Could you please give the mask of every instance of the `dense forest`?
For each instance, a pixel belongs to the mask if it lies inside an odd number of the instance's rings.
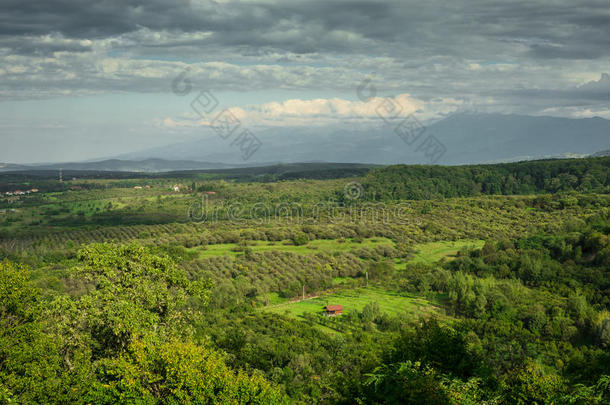
[[[5,187],[40,190],[27,195],[3,197],[0,201],[0,395],[1,403],[274,404],[282,403],[369,404],[608,404],[610,395],[610,158],[453,167],[429,166],[395,166],[356,173],[322,172],[265,174],[261,168],[253,182],[230,173],[149,176],[96,178],[59,181],[25,176]],[[244,216],[192,217],[192,208],[204,195],[211,209],[239,206]],[[361,210],[385,212],[400,209],[401,218],[352,214]],[[288,216],[284,204],[300,204],[301,217]],[[328,316],[326,305],[342,305],[342,315]],[[264,216],[260,207],[281,207],[278,215]],[[332,213],[312,209],[321,202],[332,207]],[[350,194],[352,186],[362,186],[362,194]]]
[[[420,199],[444,197],[448,198],[481,195],[505,195],[566,192],[573,190],[581,192],[602,192],[607,193],[610,186],[610,157],[591,159],[550,160],[487,165],[478,165],[451,167],[435,166],[414,166],[398,165],[375,170],[365,177],[364,184],[370,198],[383,200],[390,199]]]

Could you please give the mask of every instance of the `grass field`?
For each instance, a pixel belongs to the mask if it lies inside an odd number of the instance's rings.
[[[394,246],[394,242],[389,239],[381,237],[365,239],[361,242],[355,242],[349,239],[342,240],[338,239],[323,239],[311,241],[305,245],[299,246],[295,246],[288,241],[276,242],[255,241],[248,243],[248,247],[255,252],[273,251],[290,252],[304,254],[310,254],[318,252],[332,253],[333,252],[344,252],[364,247],[374,248],[375,246],[384,245]],[[192,250],[197,252],[201,258],[216,256],[229,255],[234,256],[243,252],[235,251],[238,245],[234,243],[228,243],[226,244],[216,244],[193,248]]]
[[[383,290],[378,288],[371,287],[369,288],[363,288],[347,290],[332,294],[321,296],[300,301],[286,302],[267,306],[261,309],[264,311],[281,314],[297,318],[306,313],[320,313],[325,305],[332,305],[336,304],[344,306],[344,312],[361,311],[367,303],[377,302],[381,312],[392,315],[407,314],[413,316],[417,316],[429,314],[439,314],[439,307],[433,302],[421,297],[414,295],[400,294]],[[277,297],[272,297],[275,299],[270,299],[271,303],[280,301]]]
[[[427,264],[436,262],[444,258],[451,260],[463,247],[474,248],[482,248],[485,242],[482,240],[461,240],[457,241],[444,241],[421,244],[415,246],[416,252],[414,257],[409,261],[413,263],[427,263]]]

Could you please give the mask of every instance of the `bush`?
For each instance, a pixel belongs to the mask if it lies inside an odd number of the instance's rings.
[[[292,240],[294,244],[294,245],[299,246],[305,245],[309,242],[309,238],[308,235],[303,232],[299,232],[294,235],[293,234]]]

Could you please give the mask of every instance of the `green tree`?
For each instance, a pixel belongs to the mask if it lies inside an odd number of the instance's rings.
[[[88,394],[88,402],[99,404],[132,403],[161,404],[274,404],[288,403],[286,398],[278,388],[273,386],[258,373],[250,375],[242,371],[234,372],[227,366],[219,353],[204,346],[173,340],[163,343],[154,338],[146,338],[142,340],[132,340],[127,351],[117,358],[103,359],[98,365],[96,372],[96,381]]]
[[[361,400],[365,403],[386,404],[424,404],[437,405],[452,404],[450,397],[439,381],[436,373],[432,368],[424,366],[419,362],[406,361],[389,365],[384,365],[377,368],[371,373],[366,375],[365,384],[365,397]]]
[[[293,236],[292,240],[294,244],[294,245],[299,246],[305,245],[309,242],[309,238],[308,235],[303,232],[298,232]]]
[[[7,403],[14,401],[20,403],[76,402],[79,392],[69,389],[70,386],[77,387],[82,376],[69,370],[61,355],[59,339],[45,333],[45,323],[48,319],[44,315],[40,291],[31,283],[28,269],[21,265],[5,261],[0,263],[0,402]]]
[[[183,271],[179,269],[169,257],[155,255],[148,249],[135,244],[127,245],[95,244],[86,246],[79,251],[78,258],[80,262],[74,271],[73,276],[87,283],[90,291],[74,300],[60,300],[57,304],[57,313],[63,314],[64,323],[58,325],[66,327],[64,335],[76,334],[84,335],[85,340],[90,340],[94,357],[104,357],[125,351],[132,338],[140,336],[151,330],[156,330],[159,336],[188,335],[190,331],[189,322],[208,301],[208,287],[206,283],[189,281]]]
[[[389,363],[403,362],[408,360],[419,361],[423,364],[433,366],[439,371],[461,377],[470,377],[481,365],[479,356],[471,351],[462,332],[439,324],[436,319],[424,320],[413,330],[403,331],[389,354]]]
[[[564,381],[560,376],[546,372],[541,366],[531,361],[530,361],[522,367],[512,372],[507,378],[505,391],[505,397],[508,403],[521,405],[530,404],[549,404],[556,403],[559,398],[566,392],[566,386]]]

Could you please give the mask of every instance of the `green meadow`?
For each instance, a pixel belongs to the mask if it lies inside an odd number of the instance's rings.
[[[465,248],[472,249],[480,249],[486,242],[482,240],[459,240],[457,241],[443,241],[420,244],[415,246],[415,253],[410,262],[415,263],[425,263],[427,264],[436,262],[444,258],[448,260],[454,259],[459,251]]]
[[[401,294],[374,287],[344,290],[334,293],[297,301],[286,301],[270,305],[262,308],[263,311],[280,314],[295,318],[300,317],[307,313],[315,314],[321,313],[325,305],[342,305],[345,313],[360,311],[369,303],[377,303],[381,312],[391,315],[404,315],[416,317],[424,315],[442,315],[437,303],[413,294]],[[278,302],[277,296],[271,302]]]
[[[254,252],[276,251],[285,252],[289,252],[301,254],[313,254],[317,252],[324,252],[328,253],[341,252],[348,252],[360,248],[366,247],[371,248],[383,245],[394,246],[394,242],[387,238],[381,237],[375,237],[373,238],[363,239],[361,242],[350,239],[321,239],[310,241],[306,245],[297,246],[288,240],[278,242],[258,241],[254,241],[248,242],[247,246]],[[234,243],[222,243],[192,248],[191,251],[197,252],[200,258],[227,255],[234,256],[243,253],[244,246]]]

